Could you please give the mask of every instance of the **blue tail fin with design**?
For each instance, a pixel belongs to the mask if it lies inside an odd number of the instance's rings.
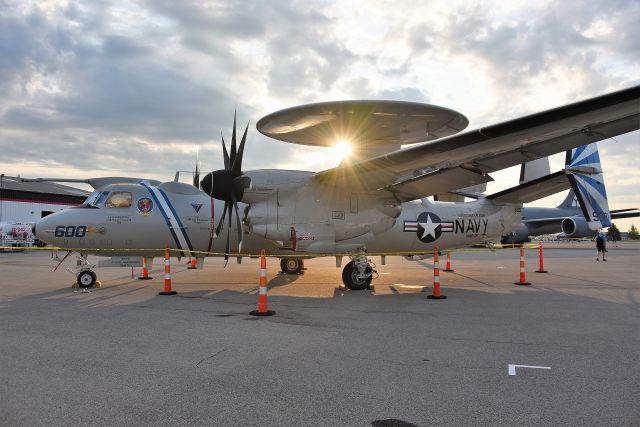
[[[582,210],[588,225],[591,230],[597,230],[611,225],[610,218],[610,214],[598,149],[596,142],[567,151],[566,156],[566,170],[572,189],[569,195],[573,192]]]

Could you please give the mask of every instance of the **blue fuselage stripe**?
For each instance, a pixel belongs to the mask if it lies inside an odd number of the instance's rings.
[[[155,194],[151,188],[144,183],[141,183],[148,191],[158,207],[166,222],[169,230],[176,244],[178,249],[182,250],[183,249],[181,245],[177,236],[174,231],[168,216],[164,210],[160,202]]]
[[[162,189],[158,188],[159,191],[162,195],[169,208],[173,214],[177,222],[190,250],[193,251],[193,247],[187,234],[186,230],[183,225],[176,211],[171,203],[169,198],[166,194]]]

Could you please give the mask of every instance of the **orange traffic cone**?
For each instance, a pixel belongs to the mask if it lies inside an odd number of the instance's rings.
[[[514,284],[523,286],[530,285],[532,284],[528,282],[526,282],[525,270],[524,249],[524,245],[520,245],[520,278],[519,282],[514,282]]]
[[[190,263],[190,267],[189,265],[188,269],[197,269],[197,262],[196,258],[191,258]]]
[[[172,290],[171,274],[170,269],[170,253],[168,245],[165,249],[165,267],[164,290],[161,292],[159,292],[159,295],[175,295],[178,293]]]
[[[548,273],[548,271],[544,270],[544,262],[543,251],[543,247],[542,242],[539,246],[539,269],[535,271],[538,273]]]
[[[138,280],[149,280],[154,278],[152,277],[150,277],[149,274],[147,263],[147,257],[143,257],[143,273],[141,277],[138,277]]]
[[[258,310],[251,311],[249,315],[260,316],[270,316],[276,313],[274,312],[276,311],[268,310],[267,297],[267,283],[266,260],[266,252],[263,248],[261,251],[261,264],[259,284],[259,291]]]
[[[439,255],[437,245],[434,249],[434,264],[433,271],[434,275],[433,284],[433,293],[427,296],[428,299],[446,299],[447,297],[441,294],[440,284],[439,265]]]
[[[450,252],[447,252],[446,255],[446,268],[443,270],[441,271],[448,272],[452,272],[455,270],[451,269],[451,257]]]

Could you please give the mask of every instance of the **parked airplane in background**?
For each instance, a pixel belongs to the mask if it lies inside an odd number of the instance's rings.
[[[165,245],[186,256],[196,257],[200,266],[210,252],[230,253],[231,243],[244,255],[258,255],[260,248],[287,261],[307,256],[338,255],[337,266],[341,264],[340,254],[347,254],[351,260],[343,268],[342,280],[349,289],[365,289],[376,274],[367,253],[422,253],[496,241],[520,225],[522,204],[571,188],[570,180],[589,180],[596,171],[587,168],[557,172],[477,200],[460,203],[429,201],[426,196],[443,194],[492,181],[491,172],[622,134],[640,128],[640,85],[631,88],[457,135],[469,122],[462,114],[438,106],[394,101],[345,101],[306,105],[276,112],[261,119],[256,126],[260,132],[273,138],[305,145],[329,145],[340,138],[357,142],[355,159],[328,170],[315,172],[263,169],[243,172],[242,161],[248,126],[238,146],[236,142],[235,120],[229,153],[223,140],[224,169],[207,174],[198,187],[177,182],[110,184],[96,190],[83,205],[48,215],[34,226],[37,238],[80,253],[79,284],[90,287],[96,277],[86,259],[87,254],[151,257],[160,256]],[[601,218],[593,218],[592,225],[602,227]],[[219,238],[226,222],[226,242]],[[403,144],[416,144],[401,150]]]
[[[570,179],[571,189],[565,199],[559,206],[554,208],[540,207],[523,207],[522,223],[514,232],[502,237],[501,243],[521,243],[530,241],[530,236],[558,233],[562,232],[566,237],[573,238],[594,237],[600,228],[611,226],[611,219],[619,219],[640,216],[640,210],[633,208],[609,211],[604,179],[597,144],[594,143],[567,151],[565,163],[565,170],[571,172],[590,172],[587,176],[575,175]],[[547,175],[549,170],[548,159],[540,159],[536,161],[523,164],[521,168],[521,183],[531,181],[538,177]]]

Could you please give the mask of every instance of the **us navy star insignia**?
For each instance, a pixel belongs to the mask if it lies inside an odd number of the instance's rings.
[[[418,222],[419,225],[423,228],[423,232],[421,238],[425,240],[426,236],[431,236],[435,241],[436,237],[436,230],[439,226],[440,228],[440,223],[435,223],[431,220],[431,216],[427,214],[427,220],[424,222]]]
[[[415,232],[418,239],[424,243],[430,243],[438,239],[443,232],[453,232],[453,221],[443,221],[435,214],[431,212],[423,212],[418,217],[416,221],[404,221],[404,227],[403,231],[408,232]]]

